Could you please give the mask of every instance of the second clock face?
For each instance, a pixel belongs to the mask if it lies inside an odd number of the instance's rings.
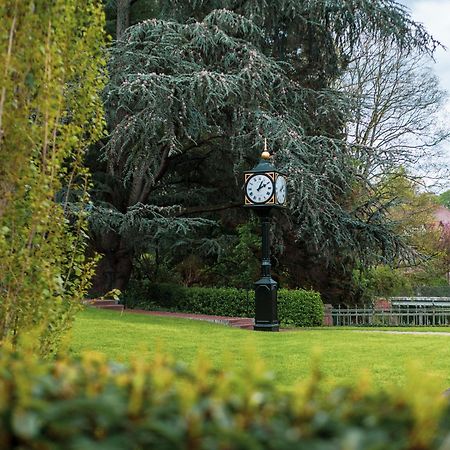
[[[284,204],[286,200],[286,180],[283,176],[279,175],[277,178],[276,183],[276,192],[277,202],[280,204]]]
[[[246,192],[248,197],[252,203],[265,203],[270,199],[273,194],[273,183],[271,179],[267,176],[263,174],[259,174],[251,177],[248,181],[246,187]]]

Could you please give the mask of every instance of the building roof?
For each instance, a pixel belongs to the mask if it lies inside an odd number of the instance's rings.
[[[434,216],[436,220],[443,224],[450,224],[450,209],[447,208],[443,206],[439,206],[435,209],[434,214]]]

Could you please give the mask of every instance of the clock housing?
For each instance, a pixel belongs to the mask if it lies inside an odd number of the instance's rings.
[[[266,159],[261,158],[258,164],[251,170],[244,172],[244,206],[258,209],[262,209],[274,207],[284,207],[286,203],[286,175],[279,171]]]

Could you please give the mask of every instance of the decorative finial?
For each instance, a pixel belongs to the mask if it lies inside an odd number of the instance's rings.
[[[270,154],[267,150],[267,138],[265,138],[264,141],[264,150],[261,155],[261,158],[265,160],[266,160],[270,159],[271,155]]]

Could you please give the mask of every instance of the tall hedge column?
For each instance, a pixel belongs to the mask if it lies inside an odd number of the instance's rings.
[[[64,334],[70,327],[89,286],[96,259],[86,259],[89,177],[84,165],[87,148],[105,136],[102,95],[105,80],[105,22],[103,1],[94,0],[0,0],[0,308],[0,341],[11,341],[14,346],[26,341],[33,344],[37,353],[47,356],[56,352]],[[2,444],[0,430],[0,448],[7,448]]]

